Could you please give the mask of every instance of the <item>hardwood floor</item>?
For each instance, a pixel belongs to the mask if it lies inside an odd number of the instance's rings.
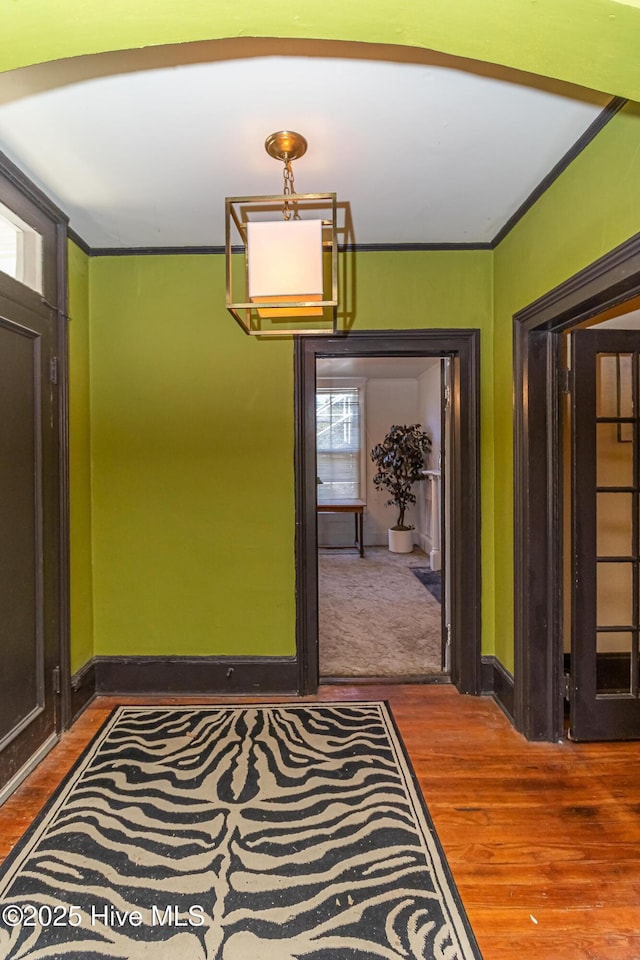
[[[450,686],[366,686],[321,687],[317,700],[385,699],[390,702],[485,960],[640,960],[640,743],[582,744],[531,744],[518,735],[491,699],[462,697]],[[95,700],[36,771],[0,809],[0,860],[6,856],[98,727],[117,703],[159,702],[152,698],[102,698]],[[162,703],[221,702],[225,698],[163,698]]]

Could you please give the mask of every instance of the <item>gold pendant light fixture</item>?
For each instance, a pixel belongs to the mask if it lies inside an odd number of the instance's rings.
[[[304,155],[308,144],[303,136],[292,131],[279,131],[266,138],[265,147],[268,155],[283,162],[284,192],[278,195],[226,198],[225,221],[226,288],[226,307],[247,334],[257,336],[328,335],[336,332],[337,300],[336,193],[295,194],[292,163]]]

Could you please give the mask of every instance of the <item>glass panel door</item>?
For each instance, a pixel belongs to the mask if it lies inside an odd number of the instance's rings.
[[[572,552],[573,556],[571,734],[574,739],[622,739],[640,737],[640,713],[638,659],[640,626],[639,517],[639,370],[640,334],[634,331],[592,329],[573,332],[572,475]]]

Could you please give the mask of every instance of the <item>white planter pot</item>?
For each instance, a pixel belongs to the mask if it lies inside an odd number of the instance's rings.
[[[388,543],[390,552],[407,554],[413,551],[413,530],[396,530],[389,528],[388,533]]]

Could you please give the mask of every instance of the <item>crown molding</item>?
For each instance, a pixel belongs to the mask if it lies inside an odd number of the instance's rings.
[[[491,243],[492,250],[496,248],[516,226],[529,210],[542,196],[578,156],[625,105],[628,101],[624,98],[614,97],[579,138],[534,189],[498,232]]]

